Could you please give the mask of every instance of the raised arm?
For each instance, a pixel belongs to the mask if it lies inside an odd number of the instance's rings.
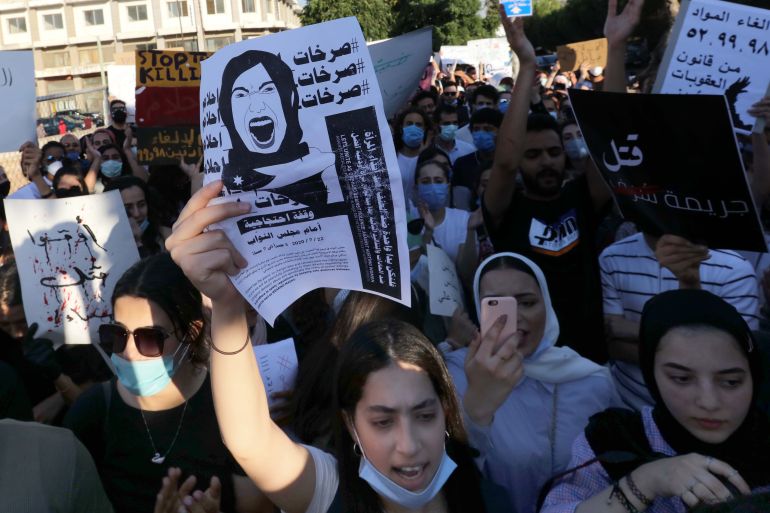
[[[498,132],[496,149],[489,182],[484,194],[484,204],[495,228],[499,225],[505,212],[510,205],[513,196],[518,168],[523,155],[527,121],[529,111],[531,87],[536,67],[535,50],[525,35],[522,18],[510,19],[505,13],[504,8],[500,5],[500,14],[509,44],[518,57],[520,64],[519,75],[514,87],[510,103]]]
[[[770,196],[770,146],[768,144],[764,133],[760,133],[752,132],[753,160],[753,172],[750,178],[751,182],[751,186],[757,208],[761,208]],[[748,113],[759,120],[764,119],[767,126],[770,126],[770,96],[766,96],[761,100],[753,105]]]
[[[212,389],[217,418],[224,443],[256,486],[266,494],[274,504],[287,513],[303,513],[310,504],[315,489],[315,466],[309,452],[303,447],[291,441],[271,419],[264,387],[254,355],[249,344],[244,302],[227,275],[235,275],[247,264],[221,230],[204,231],[209,225],[249,211],[249,203],[232,203],[206,206],[221,191],[222,183],[218,181],[203,188],[194,195],[183,210],[174,226],[172,235],[166,241],[166,246],[173,258],[200,292],[212,300],[211,330],[213,347],[210,364]]]
[[[84,178],[89,194],[94,192],[98,176],[98,172],[100,167],[102,158],[100,152],[92,145],[91,135],[87,135],[85,138],[86,144],[86,152],[91,162],[90,167]]]
[[[123,147],[123,151],[129,164],[133,175],[141,179],[145,182],[149,180],[149,175],[145,167],[140,164],[131,149],[133,136],[132,129],[128,126],[125,130],[126,136]]]
[[[644,0],[629,0],[621,13],[617,15],[617,0],[608,0],[608,11],[604,29],[604,33],[608,40],[608,48],[607,63],[604,74],[604,82],[603,91],[626,93],[626,77],[625,58],[627,41],[639,23]]]

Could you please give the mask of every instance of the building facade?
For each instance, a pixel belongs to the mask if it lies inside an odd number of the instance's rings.
[[[84,90],[102,86],[100,68],[119,61],[123,55],[146,49],[183,48],[190,51],[215,51],[230,43],[300,26],[300,7],[294,0],[0,0],[0,50],[34,49],[38,96]],[[97,92],[77,96],[76,100],[69,100],[70,107],[86,111],[101,111],[102,95]]]

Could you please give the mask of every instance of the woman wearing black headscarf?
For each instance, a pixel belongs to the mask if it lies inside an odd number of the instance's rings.
[[[656,296],[645,305],[640,326],[640,365],[647,385],[657,404],[638,413],[612,408],[591,418],[589,425],[573,446],[572,470],[559,480],[547,496],[541,513],[586,512],[598,513],[681,512],[699,504],[727,501],[735,495],[770,490],[770,423],[756,406],[757,390],[761,380],[760,355],[749,328],[735,309],[717,296],[702,290],[674,290]]]

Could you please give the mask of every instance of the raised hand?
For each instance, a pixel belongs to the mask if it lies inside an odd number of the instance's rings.
[[[752,116],[759,119],[764,119],[766,123],[770,124],[770,96],[766,96],[758,102],[752,105],[748,112]]]
[[[681,287],[700,288],[700,264],[709,258],[707,246],[697,245],[679,236],[667,234],[661,237],[656,244],[655,253],[660,265],[668,269],[679,281]]]
[[[503,5],[499,3],[499,12],[502,24],[505,31],[506,37],[512,51],[515,52],[521,63],[535,63],[536,57],[534,48],[524,32],[524,19],[520,17],[516,18],[509,18],[505,12]]]
[[[180,486],[181,469],[174,467],[169,467],[167,476],[163,478],[162,485],[156,499],[154,513],[178,513],[182,512],[195,513],[218,513],[220,508],[221,490],[221,484],[217,476],[211,477],[210,486],[205,492],[198,491],[192,492],[197,480],[195,476],[189,476]]]
[[[504,339],[500,338],[508,316],[502,315],[483,336],[479,335],[471,342],[465,361],[465,373],[468,380],[468,388],[463,401],[466,412],[472,421],[480,425],[490,425],[495,413],[524,375],[522,354],[517,350],[521,338],[517,332]]]
[[[194,194],[182,211],[173,227],[173,234],[164,242],[173,259],[185,273],[197,289],[213,301],[240,301],[240,296],[230,281],[229,275],[235,275],[248,264],[221,230],[203,231],[210,225],[232,217],[245,214],[250,211],[250,204],[246,202],[229,202],[208,206],[209,202],[217,196],[222,188],[222,181],[214,181]]]
[[[604,29],[604,34],[607,38],[610,45],[619,44],[624,44],[634,31],[640,21],[642,8],[644,4],[644,0],[629,0],[620,14],[617,13],[617,0],[608,0],[608,11]]]
[[[185,162],[183,157],[180,157],[179,167],[189,178],[193,178],[195,176],[199,174],[203,161],[203,154],[200,158],[195,164],[190,164]]]

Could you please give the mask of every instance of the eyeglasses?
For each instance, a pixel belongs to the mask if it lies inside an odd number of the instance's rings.
[[[121,325],[113,323],[107,323],[99,326],[99,335],[100,345],[107,354],[117,353],[121,353],[125,350],[127,343],[129,334],[133,335],[135,346],[140,354],[147,357],[156,357],[162,355],[163,351],[164,341],[171,335],[165,330],[158,327],[142,327],[131,331]]]
[[[62,161],[64,157],[62,156],[56,156],[50,155],[46,157],[46,161],[49,162],[58,161]]]
[[[457,96],[457,92],[455,91],[446,91],[441,94],[444,96],[453,97]]]

